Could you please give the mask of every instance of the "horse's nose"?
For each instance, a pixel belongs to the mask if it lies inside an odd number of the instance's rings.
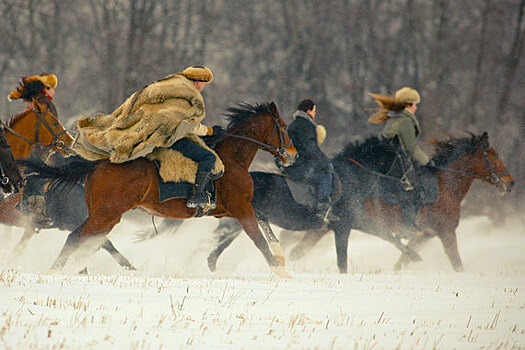
[[[514,180],[512,181],[511,182],[507,184],[507,192],[511,192],[511,191],[514,186],[515,182]]]

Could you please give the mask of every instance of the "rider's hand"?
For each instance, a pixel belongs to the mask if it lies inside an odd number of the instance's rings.
[[[222,138],[225,133],[225,129],[221,126],[219,125],[215,125],[211,128],[213,128],[213,134],[212,134],[216,139]]]

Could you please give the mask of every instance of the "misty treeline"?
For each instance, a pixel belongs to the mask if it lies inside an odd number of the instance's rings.
[[[81,115],[112,111],[129,95],[146,84],[193,64],[208,65],[214,73],[214,80],[204,93],[207,106],[207,124],[226,124],[221,115],[228,106],[240,101],[252,103],[274,100],[287,121],[301,98],[312,98],[318,104],[318,122],[327,126],[328,138],[323,148],[331,156],[348,143],[380,132],[382,127],[366,122],[374,106],[367,92],[390,93],[403,86],[412,86],[420,91],[422,98],[417,114],[423,129],[423,140],[442,139],[448,133],[481,132],[488,131],[491,143],[495,146],[518,183],[510,198],[498,199],[495,188],[476,184],[478,190],[469,194],[471,207],[497,215],[496,207],[506,211],[513,207],[523,211],[525,171],[523,139],[525,133],[524,0],[271,0],[263,1],[241,0],[45,0],[0,0],[2,19],[0,26],[0,92],[4,97],[16,86],[21,76],[45,72],[58,74],[59,80],[55,100],[61,120],[74,132],[73,122]],[[0,102],[4,121],[24,108],[19,101],[9,103],[3,97]]]

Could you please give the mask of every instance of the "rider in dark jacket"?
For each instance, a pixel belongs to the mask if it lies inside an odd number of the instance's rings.
[[[319,146],[324,140],[326,132],[323,126],[317,125],[315,121],[316,115],[316,106],[312,100],[307,99],[300,102],[295,113],[293,115],[294,121],[288,126],[288,133],[294,145],[297,150],[298,158],[292,166],[286,168],[285,172],[293,179],[298,181],[302,181],[313,184],[316,188],[317,192],[317,206],[318,216],[332,220],[339,219],[331,211],[330,196],[332,191],[334,175],[333,174],[333,167],[329,159],[321,150]]]

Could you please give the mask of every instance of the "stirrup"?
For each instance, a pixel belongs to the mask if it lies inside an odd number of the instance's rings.
[[[404,185],[404,189],[405,191],[409,191],[414,190],[414,187],[406,175],[403,175],[400,181]]]

